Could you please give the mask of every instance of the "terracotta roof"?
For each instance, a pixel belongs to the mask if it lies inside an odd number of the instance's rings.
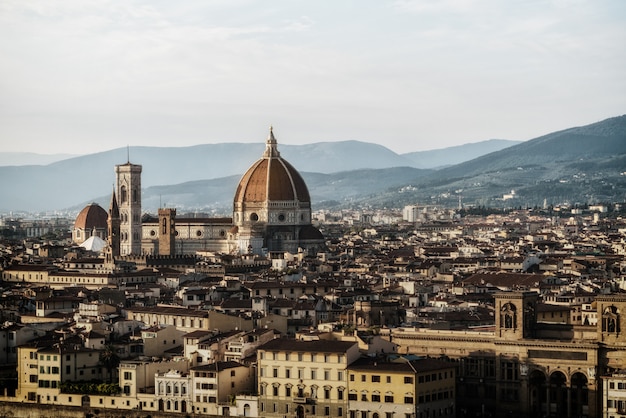
[[[343,353],[356,344],[356,342],[334,341],[325,340],[305,341],[301,341],[282,338],[272,340],[260,347],[259,350],[272,351],[297,351],[301,352],[330,353]]]
[[[79,229],[90,230],[94,228],[101,229],[107,229],[107,224],[108,214],[102,207],[95,203],[92,203],[84,208],[83,208],[77,217],[75,223],[75,228]]]
[[[242,203],[249,202],[281,201],[289,201],[310,202],[310,196],[306,185],[302,177],[294,167],[281,157],[277,149],[277,143],[271,131],[266,143],[266,150],[262,158],[255,162],[242,177],[236,190],[234,201]]]

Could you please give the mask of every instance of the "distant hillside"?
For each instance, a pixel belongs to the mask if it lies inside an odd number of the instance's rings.
[[[490,153],[519,144],[522,142],[498,139],[492,139],[485,141],[440,149],[408,153],[401,155],[412,161],[412,166],[416,168],[433,169],[459,164]]]
[[[370,197],[396,189],[407,183],[415,182],[420,178],[426,175],[431,171],[406,167],[381,169],[364,169],[328,174],[301,172],[309,190],[314,207],[347,207],[356,199]],[[232,211],[233,199],[240,176],[236,175],[217,179],[193,181],[175,185],[159,186],[153,186],[144,189],[142,195],[142,207],[144,211],[155,213],[159,207],[175,207],[183,213],[199,211],[223,214],[228,214]],[[109,206],[110,195],[103,195],[93,200],[105,208]],[[75,211],[79,211],[91,201],[85,201],[71,208]]]
[[[396,196],[399,205],[412,202],[456,206],[460,200],[466,204],[490,206],[540,206],[545,202],[550,205],[557,204],[577,204],[618,201],[626,202],[626,129],[626,115],[588,125],[556,132],[447,168],[435,171],[419,180],[413,192]],[[393,194],[386,194],[377,197],[378,202],[368,199],[363,201],[370,205],[389,200]],[[512,195],[503,200],[505,194]]]
[[[189,147],[138,147],[122,148],[58,161],[47,165],[11,166],[0,167],[0,178],[6,181],[0,182],[0,195],[6,198],[0,200],[0,211],[37,211],[63,209],[91,199],[95,199],[103,193],[110,193],[115,179],[113,166],[127,162],[129,155],[131,162],[142,165],[142,185],[144,189],[154,186],[176,185],[200,180],[242,175],[253,162],[260,158],[265,147],[265,143],[223,143],[201,145]],[[323,142],[305,145],[278,144],[282,156],[301,172],[333,173],[364,169],[377,169],[412,166],[412,161],[380,145],[357,141]]]
[[[380,145],[354,141],[334,142],[295,146],[279,144],[280,154],[303,174],[315,206],[333,207],[363,205],[383,207],[401,207],[407,204],[430,204],[455,206],[459,203],[490,206],[505,205],[522,206],[548,204],[626,200],[626,155],[626,115],[585,126],[563,130],[501,149],[465,162],[437,170],[418,170],[413,167],[420,153],[399,155]],[[165,204],[191,210],[229,210],[237,182],[246,169],[263,154],[264,144],[233,143],[174,148],[130,147],[130,160],[143,166],[142,182],[144,209],[151,210]],[[106,208],[115,179],[113,166],[126,162],[128,149],[124,148],[107,152],[72,158],[43,166],[0,167],[0,212],[58,210],[81,207],[90,201],[100,199]],[[457,154],[458,149],[442,152],[450,156]]]
[[[71,154],[42,154],[26,152],[0,152],[0,166],[13,166],[36,165],[45,165],[71,158],[76,156]]]
[[[0,202],[0,211],[34,211],[63,209],[110,192],[115,181],[114,165],[125,163],[130,155],[130,161],[142,165],[142,188],[160,185],[172,185],[204,179],[211,179],[243,174],[262,154],[265,147],[264,143],[247,144],[241,143],[199,145],[191,147],[130,147],[77,157],[42,166],[0,167],[0,195],[4,197]],[[321,143],[299,146],[279,144],[280,154],[300,171],[327,173],[368,168],[381,168],[411,165],[409,161],[383,146],[356,141]]]

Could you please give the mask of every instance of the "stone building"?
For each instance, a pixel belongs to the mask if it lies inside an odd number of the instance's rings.
[[[399,346],[398,352],[441,358],[458,364],[457,411],[461,416],[501,416],[524,417],[550,416],[561,417],[600,417],[609,404],[614,408],[619,400],[611,399],[613,393],[604,387],[614,380],[618,380],[626,367],[625,343],[621,332],[626,324],[621,314],[626,308],[626,295],[597,296],[598,325],[558,323],[537,323],[537,294],[533,292],[500,292],[495,295],[495,327],[493,331],[457,331],[410,328],[397,328],[389,330],[390,340]]]
[[[320,231],[311,224],[311,200],[306,184],[296,169],[280,156],[272,129],[271,128],[263,155],[242,176],[234,195],[232,218],[197,218],[178,216],[175,208],[160,208],[157,215],[141,214],[141,178],[142,166],[128,162],[115,167],[116,181],[109,212],[109,243],[113,248],[108,251],[113,257],[154,255],[168,256],[194,254],[199,251],[208,251],[235,254],[267,255],[271,252],[315,253],[325,247],[325,240]]]
[[[93,236],[106,240],[108,233],[107,223],[108,215],[106,211],[102,207],[95,203],[91,203],[81,210],[76,218],[72,231],[72,238],[73,242],[80,245]]]

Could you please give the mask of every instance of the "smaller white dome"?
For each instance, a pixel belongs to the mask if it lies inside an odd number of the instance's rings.
[[[84,248],[89,251],[100,252],[108,245],[106,241],[96,235],[92,235],[92,236],[82,243],[80,247]]]

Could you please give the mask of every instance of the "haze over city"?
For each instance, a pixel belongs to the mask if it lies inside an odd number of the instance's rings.
[[[0,3],[0,118],[2,151],[85,154],[127,146],[183,146],[207,143],[264,141],[269,124],[275,126],[279,143],[294,144],[355,139],[382,144],[399,153],[434,149],[494,138],[526,140],[557,130],[587,124],[624,113],[626,92],[625,3],[621,1],[415,1],[273,1],[182,2],[142,1],[9,1]]]

